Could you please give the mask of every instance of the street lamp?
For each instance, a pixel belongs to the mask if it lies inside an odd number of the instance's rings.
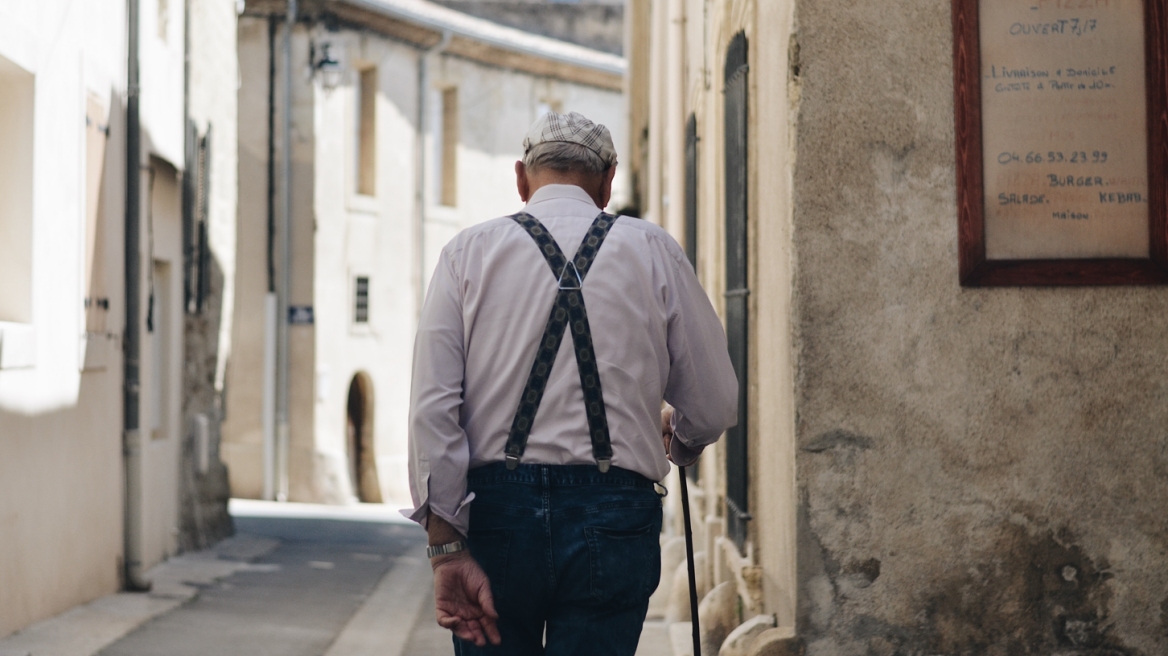
[[[321,45],[322,53],[321,57],[313,66],[315,72],[319,74],[323,88],[327,90],[335,89],[341,82],[343,75],[343,70],[341,64],[333,58],[330,52],[331,44],[325,43]]]

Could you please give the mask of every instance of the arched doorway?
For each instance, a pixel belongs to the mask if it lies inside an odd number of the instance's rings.
[[[346,431],[349,474],[353,493],[361,502],[382,503],[382,498],[377,473],[373,435],[374,399],[371,379],[365,372],[358,372],[353,378],[349,387],[347,405]]]

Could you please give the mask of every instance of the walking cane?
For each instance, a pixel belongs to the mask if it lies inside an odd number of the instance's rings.
[[[694,656],[701,656],[699,619],[693,544],[687,482],[686,469],[679,466],[686,547],[691,610],[692,632],[694,647]]]

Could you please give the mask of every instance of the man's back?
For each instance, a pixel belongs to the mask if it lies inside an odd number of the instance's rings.
[[[659,412],[663,397],[691,413],[685,416],[693,428],[682,434],[703,444],[713,441],[731,419],[724,409],[736,407],[734,376],[727,363],[722,329],[679,246],[663,229],[639,219],[622,217],[613,225],[582,287],[600,373],[615,466],[635,471],[654,481],[665,477],[669,466],[660,445]],[[444,249],[433,278],[422,322],[429,329],[419,333],[413,402],[414,416],[426,418],[426,425],[414,425],[414,431],[436,431],[458,440],[463,431],[469,447],[468,469],[502,460],[506,439],[559,285],[532,238],[516,222],[504,216],[464,231]],[[561,343],[522,461],[547,464],[594,464],[583,394],[570,338]],[[599,210],[580,188],[568,185],[549,185],[538,190],[525,209],[545,226],[567,256],[575,252]],[[731,382],[697,389],[701,379]],[[444,428],[431,424],[438,414],[450,418]],[[418,376],[433,377],[430,384],[417,385]],[[701,416],[703,408],[714,408],[716,416]],[[422,356],[438,353],[436,361]]]
[[[677,243],[661,229],[633,218],[613,218],[600,212],[610,199],[617,158],[608,130],[578,114],[546,114],[535,122],[524,142],[524,160],[514,166],[524,212],[465,230],[442,250],[421,315],[415,349],[410,418],[410,482],[415,505],[409,516],[428,527],[438,623],[454,631],[457,654],[628,656],[635,651],[650,596],[659,581],[662,507],[653,483],[668,474],[667,450],[672,461],[688,465],[736,419],[737,385],[720,322]]]

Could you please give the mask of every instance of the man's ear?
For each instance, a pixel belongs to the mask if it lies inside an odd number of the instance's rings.
[[[530,185],[525,166],[522,161],[516,161],[515,166],[515,170],[517,181],[517,188],[522,202],[526,203],[530,197]]]
[[[612,186],[616,171],[616,164],[612,164],[605,173],[600,191],[601,209],[606,208],[612,196]]]

